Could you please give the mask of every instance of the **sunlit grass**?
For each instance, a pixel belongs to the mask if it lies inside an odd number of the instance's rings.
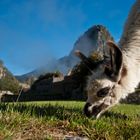
[[[16,138],[25,139],[59,139],[57,138],[63,139],[65,135],[73,135],[83,137],[87,137],[90,139],[110,139],[108,140],[139,139],[140,137],[140,105],[120,105],[116,106],[107,113],[97,120],[90,118],[85,117],[82,110],[85,102],[67,101],[47,101],[45,102],[37,102],[15,103],[1,103],[0,108],[1,113],[0,114],[0,139],[18,139]]]

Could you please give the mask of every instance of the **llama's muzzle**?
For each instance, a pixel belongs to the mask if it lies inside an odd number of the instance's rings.
[[[109,106],[103,103],[99,105],[96,105],[94,106],[89,103],[86,103],[84,107],[84,114],[88,117],[95,117],[95,119],[98,115],[100,113],[105,110],[105,109]]]
[[[85,115],[88,117],[92,117],[92,113],[90,109],[89,109],[92,105],[90,103],[86,103],[84,107],[84,111],[83,109]]]

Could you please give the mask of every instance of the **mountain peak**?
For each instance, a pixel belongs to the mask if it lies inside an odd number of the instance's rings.
[[[95,25],[97,26],[93,26],[87,30],[84,34],[80,36],[74,44],[73,48],[69,54],[68,56],[65,56],[55,61],[52,65],[52,63],[43,64],[46,66],[41,68],[35,70],[35,71],[29,73],[22,76],[20,76],[16,77],[20,80],[23,79],[25,79],[26,76],[26,80],[27,79],[32,76],[37,77],[42,74],[49,72],[55,72],[57,70],[63,73],[63,74],[67,74],[69,70],[71,70],[76,64],[80,62],[80,60],[75,56],[74,52],[77,50],[78,50],[84,54],[84,55],[88,56],[94,51],[98,49],[99,49],[98,45],[104,45],[104,43],[108,40],[113,40],[112,36],[110,34],[106,28],[104,26],[100,25]],[[100,49],[103,49],[103,47],[101,48],[100,46]]]

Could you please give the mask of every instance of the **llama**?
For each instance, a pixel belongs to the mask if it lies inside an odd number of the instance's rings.
[[[136,1],[132,8],[130,12],[127,20],[125,24],[123,33],[119,43],[119,48],[114,42],[110,41],[107,41],[105,46],[109,47],[110,53],[110,61],[106,63],[102,63],[97,66],[96,68],[91,70],[92,74],[88,77],[86,89],[87,94],[88,98],[85,105],[84,110],[85,115],[89,117],[94,116],[92,117],[98,118],[107,110],[111,107],[119,103],[120,100],[124,98],[129,94],[134,92],[140,81],[140,0],[136,0]],[[84,57],[84,62],[88,61],[88,59],[85,61],[86,58],[85,58],[81,52],[77,51],[76,53],[79,58],[83,59]]]

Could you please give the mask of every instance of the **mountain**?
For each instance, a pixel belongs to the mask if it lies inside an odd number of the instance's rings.
[[[0,61],[0,91],[10,91],[14,93],[15,94],[17,94],[19,91],[20,86],[19,88],[19,82],[17,80],[10,71],[6,68],[1,60]]]
[[[75,43],[72,50],[71,51],[68,56],[65,56],[59,59],[52,62],[48,62],[47,64],[44,64],[44,67],[39,68],[31,72],[20,76],[16,76],[17,79],[23,82],[24,81],[28,80],[30,77],[34,77],[35,78],[39,76],[40,75],[44,74],[48,72],[52,72],[59,71],[66,75],[76,64],[80,62],[80,60],[75,56],[75,52],[76,50],[80,50],[84,55],[89,56],[91,52],[96,51],[94,50],[98,51],[99,50],[99,51],[104,52],[103,47],[99,47],[100,44],[103,45],[105,44],[106,40],[113,40],[113,39],[110,34],[104,26],[100,25],[97,25],[90,28],[82,35],[81,35]],[[103,49],[101,50],[98,49]]]

